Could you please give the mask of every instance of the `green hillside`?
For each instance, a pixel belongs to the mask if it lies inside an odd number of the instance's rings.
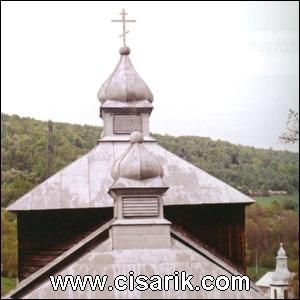
[[[48,122],[39,121],[31,118],[22,118],[16,115],[1,114],[1,207],[6,206],[43,181],[48,177],[93,148],[101,132],[101,127],[84,125],[75,125],[64,123],[53,123],[53,133],[52,144],[53,152],[50,156],[50,168],[48,168]],[[299,190],[298,167],[298,154],[285,151],[266,150],[237,145],[222,141],[214,141],[208,138],[193,136],[185,136],[177,137],[154,134],[161,145],[172,152],[220,179],[245,192],[249,190],[284,190],[291,194]]]

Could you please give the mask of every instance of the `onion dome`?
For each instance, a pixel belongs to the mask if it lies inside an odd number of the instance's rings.
[[[163,169],[159,162],[155,159],[153,155],[146,149],[143,143],[143,134],[137,131],[131,132],[130,141],[131,145],[129,147],[125,152],[114,164],[111,170],[111,175],[115,181],[121,178],[139,181],[156,178],[163,178]]]
[[[118,64],[115,69],[111,75],[104,83],[100,89],[97,95],[99,101],[103,104],[106,100],[110,100],[126,102],[147,100],[152,103],[153,99],[153,96],[149,88],[143,80],[136,71],[133,66],[129,57],[130,52],[130,48],[128,46],[120,47],[120,53],[121,57]]]
[[[282,257],[286,258],[287,256],[286,257],[286,252],[284,248],[283,247],[283,243],[280,243],[280,247],[277,253],[277,257]]]
[[[285,285],[289,284],[292,276],[292,273],[288,270],[287,261],[286,251],[284,250],[283,245],[284,244],[280,243],[280,247],[277,253],[276,262],[276,268],[272,275],[272,284],[275,285]]]

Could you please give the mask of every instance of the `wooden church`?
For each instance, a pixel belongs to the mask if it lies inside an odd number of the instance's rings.
[[[151,137],[149,126],[153,100],[153,96],[149,88],[135,70],[130,59],[130,48],[125,45],[120,50],[120,59],[115,69],[99,90],[100,114],[104,124],[102,135],[95,148],[54,175],[12,204],[7,209],[17,214],[18,230],[18,285],[5,298],[33,298],[37,299],[86,298],[214,298],[246,299],[262,297],[258,288],[251,284],[250,290],[222,291],[215,289],[211,291],[176,291],[172,288],[168,291],[125,291],[111,290],[101,291],[88,289],[84,291],[70,289],[54,291],[49,280],[49,275],[86,275],[107,274],[112,281],[115,276],[133,271],[137,274],[149,275],[153,274],[160,275],[169,274],[183,270],[200,278],[206,275],[236,275],[245,273],[245,207],[254,202],[249,197],[161,147],[155,139]]]

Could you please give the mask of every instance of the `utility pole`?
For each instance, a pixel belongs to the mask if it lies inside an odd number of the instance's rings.
[[[47,177],[48,177],[52,174],[53,168],[53,123],[50,119],[48,122],[48,140],[47,157]]]
[[[258,273],[258,265],[257,252],[257,247],[255,250],[255,258],[256,272],[256,276]]]

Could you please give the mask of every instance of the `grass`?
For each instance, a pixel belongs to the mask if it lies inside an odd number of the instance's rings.
[[[7,293],[11,290],[16,286],[16,278],[12,278],[4,277],[1,276],[1,296]]]
[[[268,272],[270,271],[274,271],[274,269],[263,267],[259,267],[258,269],[258,273],[256,274],[255,266],[251,266],[247,267],[247,274],[253,281],[257,281],[259,279]]]
[[[267,196],[253,197],[259,205],[264,206],[266,206],[265,207],[270,205],[274,202],[276,201],[279,204],[283,204],[288,201],[294,203],[296,210],[299,211],[299,193],[295,193],[291,195],[279,195]]]

